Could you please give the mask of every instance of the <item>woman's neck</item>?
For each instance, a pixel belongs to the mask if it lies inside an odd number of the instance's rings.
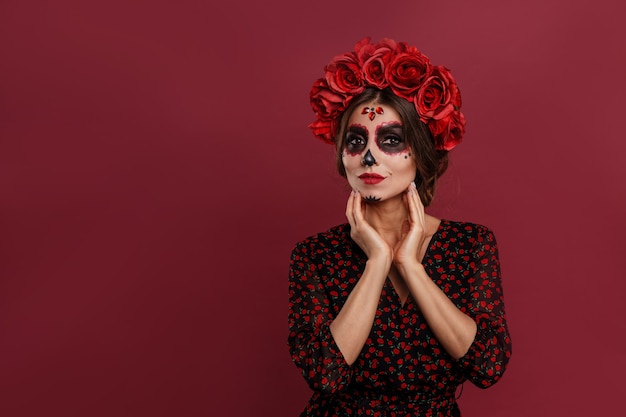
[[[401,238],[402,228],[405,221],[407,221],[409,216],[408,209],[402,195],[398,197],[379,202],[371,203],[367,203],[365,217],[367,221],[383,238],[392,248]],[[425,213],[426,240],[428,241],[438,228],[442,220]]]
[[[402,195],[379,202],[371,203],[367,203],[365,217],[367,221],[390,245],[394,245],[401,237],[402,225],[408,218],[408,209]]]

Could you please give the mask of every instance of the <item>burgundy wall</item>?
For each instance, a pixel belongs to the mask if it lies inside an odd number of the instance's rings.
[[[419,46],[435,63],[449,66],[461,87],[468,124],[465,142],[456,149],[431,214],[489,225],[499,240],[514,353],[508,374],[488,392],[467,387],[460,401],[466,416],[566,416],[611,415],[621,402],[626,364],[626,328],[623,309],[626,172],[624,132],[626,55],[623,2],[610,0],[390,2],[298,1],[32,1],[4,0],[0,12],[0,416],[296,416],[310,393],[289,358],[286,346],[287,272],[290,249],[297,240],[343,221],[346,187],[333,170],[332,149],[315,140],[305,125],[312,121],[307,92],[327,61],[364,36],[397,38]]]

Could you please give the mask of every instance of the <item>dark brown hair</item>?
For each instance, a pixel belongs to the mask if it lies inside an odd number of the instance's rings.
[[[433,201],[437,179],[446,171],[448,164],[448,151],[442,150],[435,150],[431,133],[427,126],[420,120],[414,105],[404,99],[397,96],[388,88],[381,90],[373,88],[367,88],[364,92],[354,98],[340,118],[335,140],[336,144],[336,162],[339,173],[345,178],[346,174],[341,155],[349,119],[355,108],[371,102],[392,107],[399,114],[403,127],[403,134],[408,144],[417,168],[415,180],[420,198],[426,207]]]

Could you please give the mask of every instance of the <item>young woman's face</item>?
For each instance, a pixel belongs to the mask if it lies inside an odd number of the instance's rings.
[[[350,116],[342,151],[342,159],[348,181],[352,188],[359,191],[366,201],[382,201],[401,194],[415,178],[416,172],[416,166],[407,142],[402,133],[402,122],[397,112],[391,107],[372,102],[361,106],[357,107]]]

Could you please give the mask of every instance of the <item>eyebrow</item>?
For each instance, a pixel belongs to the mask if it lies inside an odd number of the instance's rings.
[[[368,129],[364,126],[360,124],[353,124],[348,127],[348,132],[352,131],[352,132],[361,134],[365,136],[368,136],[369,133]]]
[[[398,133],[399,129],[401,133],[403,125],[399,122],[385,122],[376,127],[376,134],[377,136],[386,134],[387,133]]]

